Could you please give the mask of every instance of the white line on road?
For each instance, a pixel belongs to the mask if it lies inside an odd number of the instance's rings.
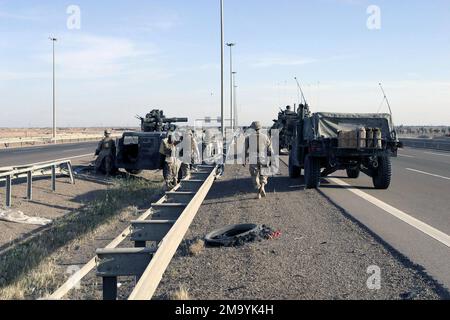
[[[429,152],[424,152],[425,154],[434,155],[449,157],[450,157],[450,154],[437,153]]]
[[[450,236],[421,221],[398,209],[350,185],[339,179],[335,178],[328,178],[328,180],[334,183],[347,189],[347,190],[369,202],[383,210],[413,227],[422,232],[433,238],[448,247],[450,247]]]
[[[398,154],[398,156],[403,157],[410,158],[414,158],[416,157],[408,155],[402,154]]]
[[[439,175],[426,172],[414,169],[408,168],[405,169],[412,172],[414,172],[422,174],[431,176],[436,177],[447,180],[450,180],[450,177],[447,177]]]

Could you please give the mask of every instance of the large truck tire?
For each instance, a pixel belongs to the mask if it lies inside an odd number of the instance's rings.
[[[347,170],[346,168],[348,178],[353,179],[355,179],[359,178],[360,174],[360,169],[358,168],[348,168]]]
[[[309,155],[307,155],[305,161],[305,185],[307,189],[316,189],[320,187],[321,171],[320,164],[320,160]]]
[[[373,183],[375,188],[377,189],[384,190],[388,189],[391,183],[392,173],[392,166],[390,157],[386,156],[384,156],[379,158],[379,165],[377,169],[376,168],[375,173],[373,177]]]
[[[291,150],[289,157],[289,177],[293,179],[296,179],[300,177],[301,175],[301,168],[297,166],[294,165],[293,153]]]

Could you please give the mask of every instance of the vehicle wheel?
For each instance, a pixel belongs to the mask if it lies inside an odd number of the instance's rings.
[[[244,239],[247,237],[256,237],[256,235],[262,228],[261,226],[254,224],[242,224],[240,225],[233,225],[223,228],[214,231],[210,233],[205,237],[205,241],[208,245],[213,246],[233,246],[239,243],[239,239]]]
[[[138,175],[142,173],[144,171],[142,170],[136,170],[126,169],[127,172],[132,175]]]
[[[292,152],[292,150],[289,156],[289,177],[293,179],[296,179],[300,177],[301,175],[301,168],[297,166],[294,165],[294,162],[292,158],[293,157]]]
[[[360,174],[360,170],[359,168],[355,169],[348,168],[347,170],[346,168],[348,178],[352,179],[356,179],[359,178]]]
[[[379,158],[379,165],[377,169],[376,168],[375,173],[373,177],[373,182],[374,186],[376,189],[385,190],[389,188],[391,182],[392,172],[392,167],[390,157],[385,156]]]
[[[320,160],[309,155],[308,155],[305,160],[305,184],[307,189],[316,189],[320,187],[321,172],[320,171]]]

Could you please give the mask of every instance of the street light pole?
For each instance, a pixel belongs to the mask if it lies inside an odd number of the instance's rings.
[[[224,5],[223,0],[220,0],[220,8],[221,30],[221,126],[222,136],[225,137],[225,133],[224,112]]]
[[[235,79],[237,72],[234,72],[232,73],[233,77],[233,89],[234,95],[233,93],[234,115],[234,119],[233,117],[234,124],[234,128],[237,128],[238,126],[238,120],[237,103],[237,92],[236,79]]]
[[[52,138],[54,143],[56,143],[56,102],[55,83],[55,43],[57,40],[57,38],[51,37],[48,39],[52,41],[53,49],[53,123]]]
[[[231,123],[230,125],[232,131],[234,126],[233,121],[233,88],[233,67],[232,48],[237,44],[233,43],[229,43],[225,44],[230,48],[230,114]]]

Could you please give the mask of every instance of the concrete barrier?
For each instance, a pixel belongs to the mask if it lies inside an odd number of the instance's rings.
[[[42,145],[48,145],[53,143],[51,138],[34,138],[36,139],[12,140],[0,140],[0,149],[6,149],[23,148]],[[85,136],[65,137],[57,139],[55,144],[66,144],[84,142],[90,142],[99,141],[103,138],[102,134],[97,136]],[[121,135],[112,135],[113,138],[117,138],[121,137]]]
[[[445,151],[450,151],[450,139],[418,139],[404,138],[400,138],[400,141],[403,142],[404,146],[407,147],[417,148],[430,149]]]

